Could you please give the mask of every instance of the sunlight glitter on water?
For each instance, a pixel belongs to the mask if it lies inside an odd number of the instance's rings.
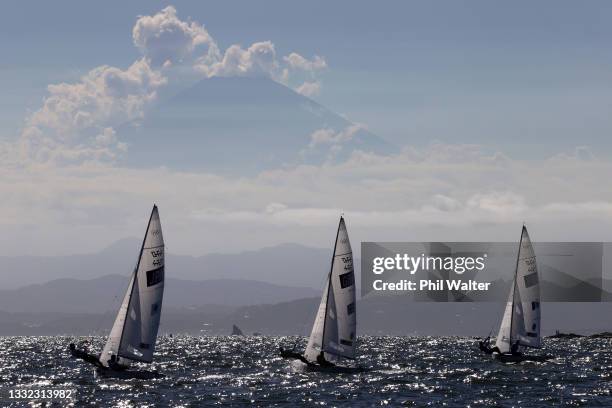
[[[289,344],[289,338],[273,337],[205,337],[175,336],[160,338],[153,365],[135,365],[143,369],[160,371],[165,377],[152,380],[95,378],[91,367],[68,356],[67,345],[76,339],[61,337],[28,337],[0,338],[0,387],[34,386],[49,387],[65,386],[79,389],[76,405],[107,406],[201,406],[227,404],[234,406],[370,406],[374,405],[441,406],[523,406],[528,407],[565,405],[574,406],[611,406],[612,353],[608,351],[612,342],[605,339],[583,339],[546,341],[546,352],[558,356],[555,360],[544,363],[501,364],[478,352],[475,340],[464,338],[360,337],[360,356],[357,363],[369,370],[359,374],[328,374],[308,372],[276,355],[279,345]],[[104,338],[90,338],[90,350],[100,350]]]

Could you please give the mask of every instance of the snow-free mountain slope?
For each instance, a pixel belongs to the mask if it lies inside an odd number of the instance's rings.
[[[236,174],[247,174],[254,171],[301,163],[321,163],[333,157],[337,159],[346,158],[352,152],[357,150],[369,152],[388,153],[393,147],[381,138],[361,128],[351,128],[354,124],[310,99],[281,84],[265,78],[233,78],[205,79],[169,98],[161,101],[141,120],[121,126],[117,132],[121,140],[128,143],[128,151],[123,164],[132,167],[155,167],[164,166],[180,170],[202,170]],[[313,142],[312,133],[323,129],[329,132]]]

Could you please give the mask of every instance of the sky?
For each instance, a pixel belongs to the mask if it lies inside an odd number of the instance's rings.
[[[529,222],[535,240],[612,240],[612,193],[606,188],[611,159],[612,99],[612,6],[607,2],[427,2],[311,2],[300,4],[281,2],[114,2],[102,4],[75,2],[34,3],[29,1],[6,3],[0,16],[0,134],[2,163],[0,234],[3,255],[92,252],[118,239],[140,235],[151,202],[159,202],[163,226],[175,234],[174,252],[194,254],[240,251],[289,241],[324,247],[332,240],[338,212],[345,211],[349,225],[354,224],[356,244],[362,240],[515,240],[522,221]],[[295,90],[399,147],[389,156],[357,152],[347,161],[273,169],[260,173],[229,177],[213,172],[187,173],[167,168],[133,169],[113,161],[127,149],[116,129],[120,123],[146,116],[148,106],[164,95],[165,90],[200,78],[265,76]],[[178,25],[184,37],[154,42],[165,23]],[[326,137],[337,148],[347,132]]]
[[[383,5],[354,2],[311,2],[299,5],[282,2],[229,2],[174,2],[180,17],[203,23],[221,45],[248,44],[255,40],[272,40],[279,51],[286,53],[297,48],[303,55],[324,55],[330,67],[322,76],[323,90],[316,100],[334,111],[367,124],[375,133],[394,141],[439,139],[483,142],[493,132],[514,139],[528,140],[554,133],[557,139],[570,140],[585,136],[597,140],[608,140],[612,54],[610,50],[612,6],[606,2],[591,2],[587,5],[570,2],[529,2],[506,4],[486,2],[389,2]],[[5,91],[0,96],[3,133],[15,133],[22,124],[24,113],[37,107],[49,83],[73,80],[93,67],[106,64],[124,68],[140,55],[129,39],[136,16],[155,13],[169,2],[150,2],[110,3],[112,6],[61,1],[43,5],[27,2],[6,4],[0,20],[2,59],[0,84]],[[441,111],[445,116],[444,122],[439,119]]]

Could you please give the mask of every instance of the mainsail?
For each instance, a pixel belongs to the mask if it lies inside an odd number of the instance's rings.
[[[534,250],[525,225],[523,227],[517,258],[514,281],[509,296],[508,301],[496,341],[496,345],[502,353],[509,353],[513,345],[517,343],[521,347],[530,347],[537,348],[541,347],[540,322],[541,311],[540,304],[540,292],[538,275]]]
[[[234,324],[232,328],[232,335],[242,336],[244,335],[242,331],[239,327]]]
[[[137,263],[126,292],[107,341],[100,356],[100,361],[104,366],[108,366],[112,355],[117,356],[118,362],[123,363],[124,359],[145,362],[151,362],[155,346],[160,319],[164,285],[164,243],[157,206],[154,205],[149,221]]]
[[[352,251],[343,217],[341,217],[337,233],[330,271],[326,280],[326,284],[310,337],[304,355],[306,359],[315,363],[318,356],[322,350],[327,360],[336,360],[340,357],[354,359],[356,354],[356,298]]]

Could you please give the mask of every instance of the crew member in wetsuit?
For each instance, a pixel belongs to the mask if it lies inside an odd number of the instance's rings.
[[[484,340],[480,341],[479,342],[479,349],[484,352],[488,354],[492,354],[493,352],[490,346],[490,336],[487,336]]]
[[[305,363],[305,364],[309,364],[309,363],[302,354],[300,354],[292,350],[286,350],[282,348],[284,347],[279,347],[280,354],[282,358],[291,359],[297,359]]]
[[[519,351],[519,349],[520,343],[518,339],[512,346],[511,349],[511,354],[514,355],[519,356],[523,354]]]
[[[90,354],[83,350],[78,350],[75,345],[74,343],[70,343],[69,347],[71,353],[73,357],[79,358],[87,362],[96,366],[101,367],[102,365],[97,356]]]
[[[490,336],[486,336],[488,337],[484,340],[479,342],[479,349],[487,354],[491,354],[495,353],[502,354],[499,348],[496,346],[491,347],[490,344]]]
[[[335,364],[332,363],[326,360],[324,356],[324,352],[322,350],[319,355],[317,357],[317,363],[322,367],[335,367]]]
[[[125,370],[129,367],[119,363],[118,360],[117,356],[113,354],[110,358],[108,362],[108,367],[111,369],[119,371],[124,370]]]

